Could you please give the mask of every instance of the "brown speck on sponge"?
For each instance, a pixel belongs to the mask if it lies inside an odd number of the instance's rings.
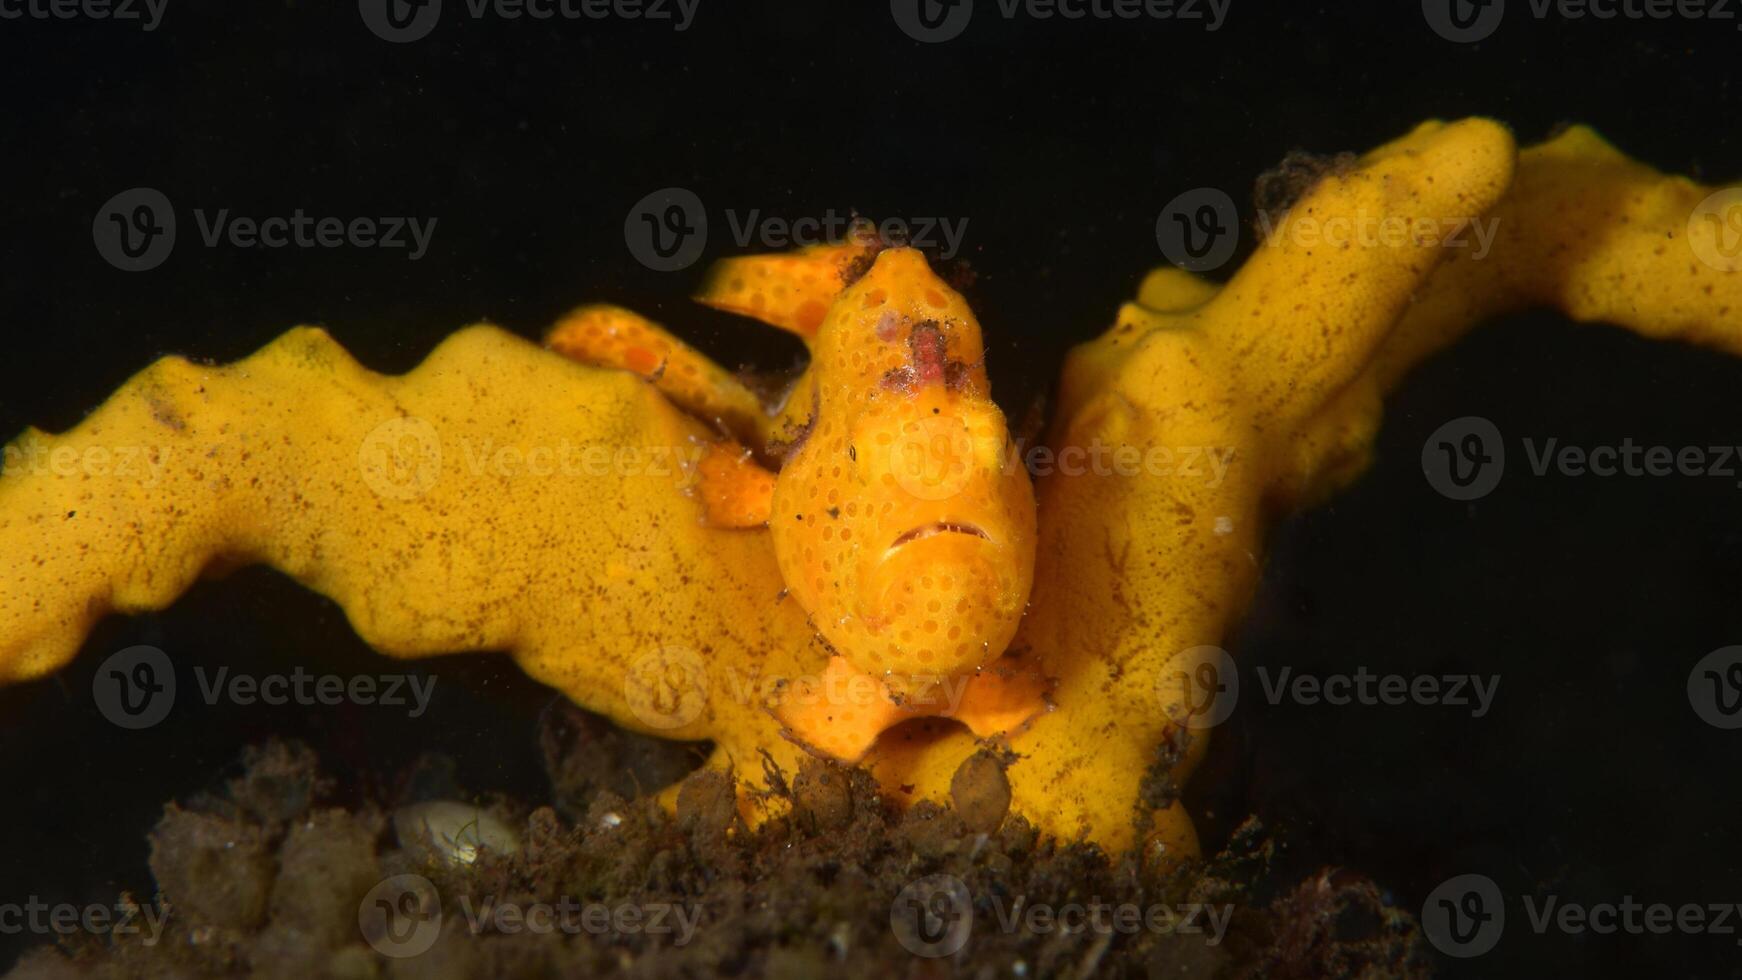
[[[1272,221],[1279,218],[1301,199],[1324,177],[1344,174],[1353,169],[1357,161],[1356,154],[1346,152],[1330,155],[1313,154],[1300,150],[1289,151],[1277,166],[1259,176],[1255,182],[1253,192],[1253,204],[1259,214]]]
[[[856,255],[849,259],[841,266],[840,273],[843,287],[850,287],[869,272],[875,261],[877,251],[876,249]]]

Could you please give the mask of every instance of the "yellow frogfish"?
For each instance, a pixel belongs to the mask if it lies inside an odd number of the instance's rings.
[[[910,248],[851,244],[814,246],[791,255],[743,258],[721,262],[698,299],[792,331],[810,347],[810,363],[773,415],[755,412],[748,392],[677,339],[632,313],[611,307],[584,308],[550,332],[549,346],[577,360],[638,371],[697,412],[727,405],[754,453],[733,442],[716,446],[702,463],[700,490],[717,524],[742,527],[766,524],[785,586],[834,653],[823,672],[791,679],[772,707],[792,739],[812,750],[846,762],[859,761],[884,729],[915,716],[953,717],[984,738],[1007,733],[1043,710],[1045,680],[1031,668],[1001,659],[1020,623],[1033,581],[1036,511],[1030,480],[999,407],[990,399],[980,326],[962,296],[935,275],[920,252]],[[778,458],[779,471],[769,474],[755,458]]]

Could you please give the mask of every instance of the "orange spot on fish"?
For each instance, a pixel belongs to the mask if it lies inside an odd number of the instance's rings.
[[[812,299],[805,302],[795,311],[795,321],[799,328],[806,333],[815,333],[820,327],[827,314],[827,306],[820,301]]]
[[[629,369],[639,374],[648,375],[652,374],[659,368],[663,359],[655,352],[644,347],[632,346],[625,350],[625,362]]]

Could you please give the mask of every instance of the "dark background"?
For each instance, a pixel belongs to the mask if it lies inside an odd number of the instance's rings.
[[[0,166],[7,198],[0,233],[0,433],[69,427],[137,369],[165,353],[234,360],[296,323],[321,323],[370,368],[403,371],[457,326],[485,318],[530,337],[580,301],[621,301],[663,321],[729,365],[790,366],[799,347],[770,330],[686,303],[707,260],[737,252],[726,211],[795,218],[837,212],[969,219],[965,245],[998,398],[1015,418],[1046,393],[1066,348],[1097,333],[1159,255],[1153,228],[1161,206],[1183,189],[1220,186],[1245,205],[1252,178],[1291,150],[1363,150],[1433,116],[1494,115],[1532,143],[1566,120],[1588,122],[1641,160],[1715,183],[1740,175],[1737,22],[1536,20],[1519,0],[1490,40],[1454,45],[1430,32],[1419,4],[1234,3],[1220,32],[1175,21],[1005,21],[987,0],[958,40],[923,46],[899,32],[886,3],[732,3],[704,0],[688,32],[645,21],[473,21],[455,0],[428,39],[392,46],[367,31],[354,2],[170,3],[156,32],[118,22],[0,20]],[[1742,641],[1742,492],[1731,479],[1532,478],[1517,462],[1496,493],[1471,506],[1439,497],[1419,471],[1422,441],[1448,418],[1492,418],[1521,458],[1521,439],[1706,446],[1738,442],[1742,364],[1536,314],[1504,321],[1421,370],[1391,404],[1374,473],[1332,504],[1279,526],[1252,617],[1230,644],[1245,669],[1502,674],[1497,708],[1483,720],[1451,708],[1272,707],[1246,698],[1191,789],[1209,846],[1250,812],[1284,835],[1291,867],[1348,866],[1374,877],[1406,908],[1452,874],[1487,873],[1508,895],[1506,937],[1487,958],[1442,964],[1454,974],[1739,976],[1737,936],[1533,936],[1519,896],[1679,904],[1742,901],[1737,823],[1742,736],[1700,723],[1684,695],[1689,667],[1713,648]],[[105,723],[89,698],[95,665],[110,652],[144,642],[170,650],[188,690],[194,666],[384,674],[406,669],[363,648],[332,604],[258,568],[203,584],[164,614],[104,622],[73,665],[53,678],[0,693],[0,901],[110,902],[119,889],[150,895],[145,836],[164,802],[220,783],[244,746],[275,733],[308,739],[358,800],[426,750],[453,754],[469,789],[543,793],[535,730],[550,695],[494,657],[460,657],[414,666],[439,675],[435,706],[417,721],[385,708],[210,708],[184,697],[167,723],[133,734]],[[191,210],[260,216],[434,216],[431,251],[415,263],[402,250],[205,248]],[[161,268],[131,275],[107,266],[92,245],[91,220],[110,196],[137,185],[161,189],[178,208],[180,243]],[[650,272],[624,247],[624,217],[642,195],[673,184],[699,193],[714,225],[703,262],[681,273]],[[0,937],[0,966],[17,954],[19,937]]]

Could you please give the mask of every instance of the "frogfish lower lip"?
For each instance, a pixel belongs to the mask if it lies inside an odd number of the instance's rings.
[[[941,534],[960,534],[978,537],[990,541],[990,536],[979,527],[971,523],[951,521],[938,521],[917,526],[904,532],[896,538],[889,548],[891,552],[909,543]]]

